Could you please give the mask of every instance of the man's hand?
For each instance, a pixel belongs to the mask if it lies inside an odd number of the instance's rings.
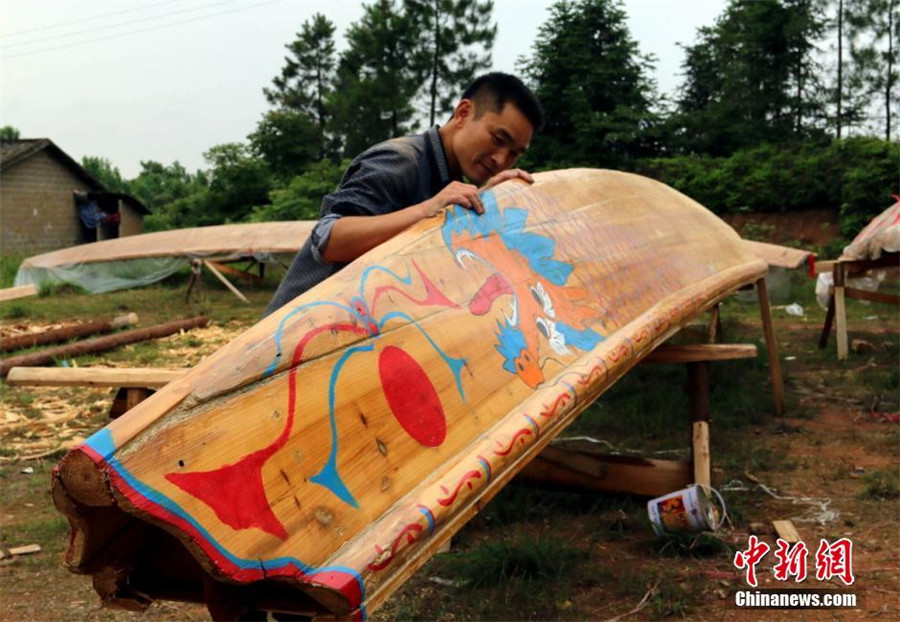
[[[490,178],[479,190],[487,190],[505,181],[513,179],[520,179],[530,184],[534,182],[533,177],[527,172],[521,169],[509,169],[498,174]]]
[[[483,214],[484,208],[481,200],[478,195],[479,189],[474,185],[453,181],[445,187],[431,199],[422,203],[424,218],[433,217],[442,211],[446,206],[457,204],[472,210],[479,214]]]

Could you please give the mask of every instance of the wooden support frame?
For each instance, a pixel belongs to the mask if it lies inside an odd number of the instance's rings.
[[[834,285],[829,290],[829,302],[819,342],[819,348],[825,348],[831,332],[832,326],[836,324],[837,355],[839,360],[845,360],[849,353],[846,314],[846,299],[856,299],[900,306],[900,296],[847,287],[847,279],[863,274],[874,269],[892,267],[900,267],[900,253],[886,253],[876,260],[839,260],[828,262],[820,262],[817,267],[817,273],[832,271]]]
[[[710,444],[710,420],[711,416],[709,372],[710,362],[756,357],[759,349],[753,344],[726,344],[716,343],[722,336],[720,308],[718,303],[711,308],[706,334],[707,344],[663,344],[643,359],[641,364],[676,363],[686,364],[688,372],[687,390],[689,398],[692,446],[692,460],[688,462],[634,458],[604,455],[595,450],[587,451],[582,447],[572,450],[555,447],[547,448],[525,468],[520,475],[525,481],[599,491],[615,491],[650,496],[660,496],[694,482],[708,486],[712,485],[712,470]],[[784,415],[784,388],[765,279],[761,277],[755,284],[757,291],[769,362],[775,413],[780,416]]]

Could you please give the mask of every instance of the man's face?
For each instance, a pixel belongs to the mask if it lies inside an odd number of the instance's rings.
[[[527,118],[514,104],[507,102],[499,113],[489,109],[476,118],[475,105],[469,100],[462,100],[456,109],[457,122],[461,124],[454,140],[454,155],[462,173],[474,185],[482,185],[495,175],[514,166],[517,160],[529,146],[533,131],[533,127]]]

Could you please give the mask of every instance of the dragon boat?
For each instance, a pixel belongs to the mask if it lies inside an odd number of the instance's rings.
[[[724,222],[693,200],[652,179],[619,172],[583,169],[538,173],[532,186],[515,180],[483,193],[484,215],[455,206],[408,229],[277,311],[68,453],[53,472],[53,499],[72,524],[72,537],[66,561],[72,571],[90,574],[103,601],[132,609],[146,607],[154,598],[205,601],[216,618],[242,610],[275,611],[318,617],[363,618],[383,602],[604,390],[686,323],[734,291],[763,277],[767,267]]]

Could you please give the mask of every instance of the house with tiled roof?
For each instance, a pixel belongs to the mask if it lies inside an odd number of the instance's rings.
[[[5,140],[0,143],[0,253],[31,255],[91,242],[141,233],[143,229],[143,217],[150,212],[140,201],[129,195],[109,192],[78,163],[50,140],[45,138]]]

